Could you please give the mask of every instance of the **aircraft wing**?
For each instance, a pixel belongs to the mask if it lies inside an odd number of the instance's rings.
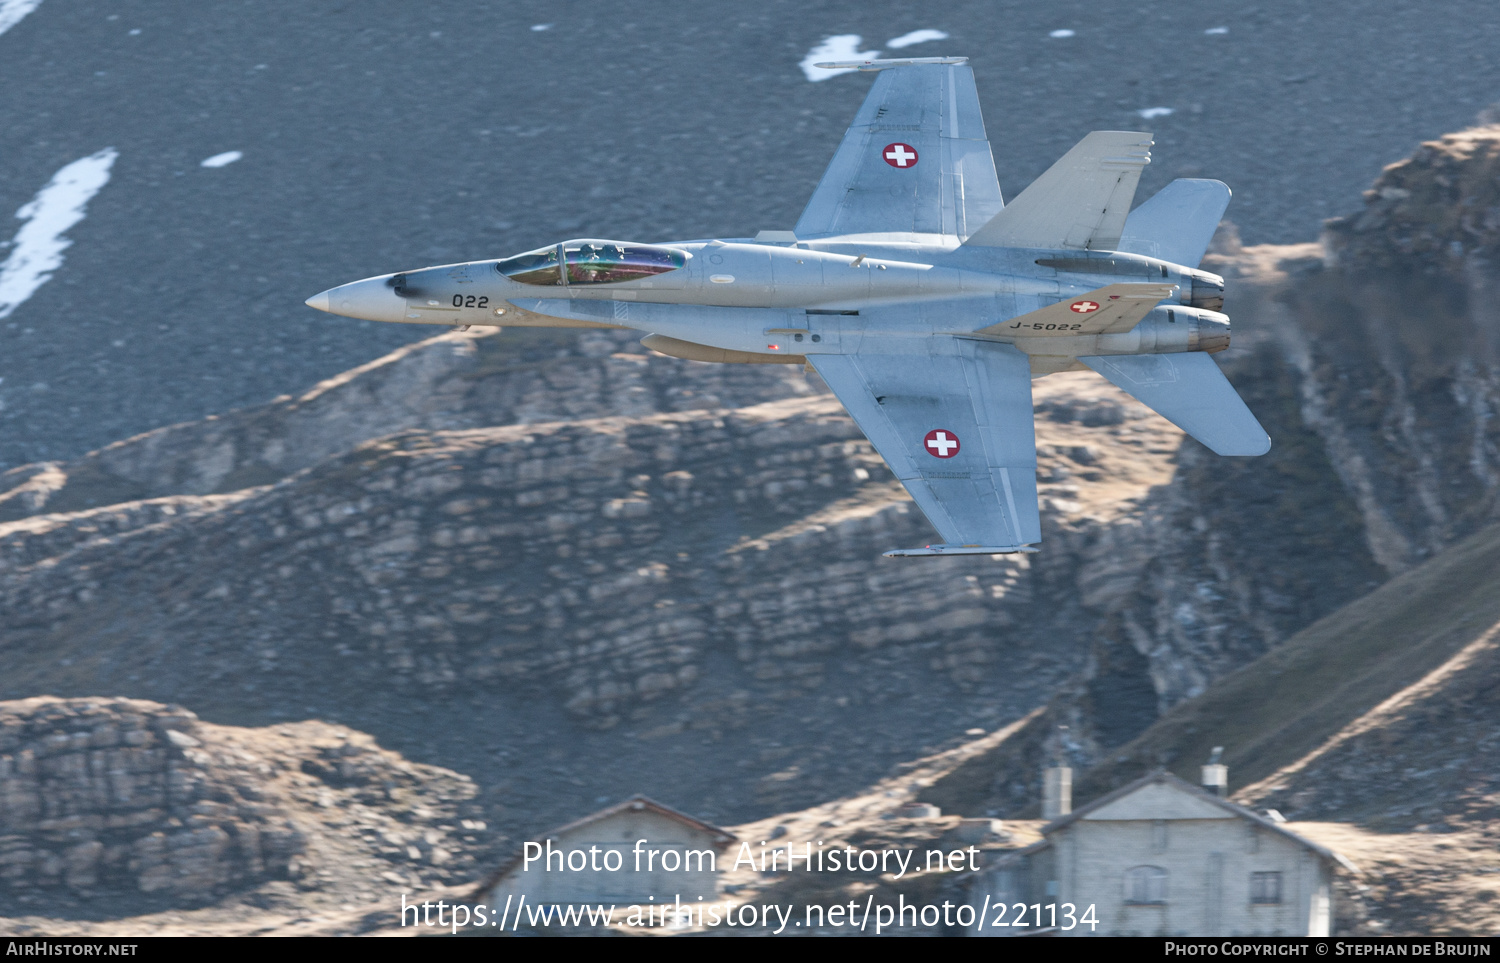
[[[942,544],[885,553],[889,555],[988,554],[1030,550],[1023,546],[1041,540],[1036,485],[1036,458],[1029,362],[1026,356],[1011,345],[961,338],[916,340],[889,345],[893,353],[845,355],[809,355],[809,359],[940,534]]]
[[[979,330],[982,334],[1036,337],[1126,333],[1133,329],[1156,305],[1176,291],[1177,285],[1156,283],[1116,283],[1076,297],[1068,298],[1046,307]]]
[[[846,234],[889,232],[939,233],[964,237],[991,219],[1004,206],[981,114],[972,69],[962,64],[900,63],[880,70],[871,89],[794,229],[801,239]]]
[[[976,230],[964,243],[977,246],[1114,251],[1118,248],[1142,169],[1150,162],[1151,134],[1142,132],[1096,131],[1089,134],[1049,168],[989,222]]]

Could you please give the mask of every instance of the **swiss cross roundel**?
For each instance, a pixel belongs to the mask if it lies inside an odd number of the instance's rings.
[[[1101,304],[1088,300],[1081,300],[1071,303],[1070,308],[1074,313],[1084,314],[1090,313],[1099,309]]]
[[[956,435],[949,431],[941,429],[935,429],[928,432],[924,439],[924,447],[933,456],[944,459],[954,457],[960,449],[960,442]]]
[[[892,143],[882,149],[882,158],[891,166],[904,169],[915,166],[918,160],[918,153],[912,146],[902,143]]]

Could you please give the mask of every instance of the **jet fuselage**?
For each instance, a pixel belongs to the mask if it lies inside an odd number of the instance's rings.
[[[323,311],[381,321],[447,325],[610,327],[642,331],[644,346],[698,362],[805,363],[827,384],[935,528],[939,541],[890,556],[1031,552],[1041,537],[1031,379],[1057,371],[1089,368],[1219,454],[1253,456],[1269,450],[1269,437],[1209,355],[1229,346],[1221,277],[1197,270],[1231,198],[1227,185],[1211,179],[1177,178],[1137,208],[1132,203],[1141,171],[1150,161],[1151,134],[1140,131],[1092,131],[1008,204],[1003,202],[971,70],[960,57],[820,63],[879,75],[792,231],[761,231],[755,238],[652,243],[577,238],[508,257],[384,275],[325,291],[307,302]]]
[[[1077,356],[1223,350],[1228,344],[1228,318],[1208,308],[1222,306],[1223,279],[1203,271],[1136,254],[960,246],[956,238],[930,235],[862,235],[798,241],[739,239],[633,245],[629,242],[569,241],[532,253],[539,258],[555,248],[558,267],[540,283],[516,280],[501,271],[512,259],[472,261],[380,276],[333,288],[308,302],[332,313],[371,320],[442,325],[624,327],[658,336],[650,346],[673,354],[672,341],[719,350],[714,360],[798,363],[808,355],[866,352],[881,338],[969,336],[1013,344],[1031,358],[1034,375],[1076,367]],[[1158,307],[1126,333],[1069,335],[1061,331],[1006,330],[1003,322],[1120,280],[1175,284],[1177,304]],[[679,252],[681,266],[622,280],[589,280],[589,271],[562,270],[591,245]]]

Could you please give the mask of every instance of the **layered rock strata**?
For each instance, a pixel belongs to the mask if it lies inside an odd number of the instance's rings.
[[[44,904],[61,911],[126,912],[160,906],[199,905],[262,887],[358,892],[463,878],[490,842],[464,807],[475,791],[467,779],[434,767],[416,765],[381,749],[362,733],[320,723],[289,724],[263,731],[206,724],[184,708],[135,699],[39,697],[0,703],[0,910]]]
[[[1275,441],[1268,457],[1217,459],[1088,373],[1036,382],[1044,550],[1029,558],[884,561],[881,549],[930,541],[931,534],[840,408],[795,369],[697,365],[648,354],[618,332],[442,337],[272,406],[143,435],[69,465],[29,466],[12,474],[0,536],[0,600],[10,617],[0,646],[6,691],[147,694],[229,714],[336,710],[379,697],[412,712],[476,692],[498,705],[559,706],[570,724],[647,740],[742,732],[751,760],[705,762],[739,782],[703,775],[703,793],[787,806],[870,775],[865,767],[1057,699],[1027,759],[1062,752],[1082,766],[1141,730],[1162,711],[1497,515],[1500,319],[1481,273],[1370,276],[1307,247],[1223,249],[1207,265],[1231,277],[1237,340],[1225,367]],[[1399,171],[1410,195],[1482,206],[1497,133],[1474,131]],[[1339,250],[1371,265],[1381,243],[1403,252],[1391,215],[1333,229]],[[996,799],[1034,799],[1034,786],[1012,781]],[[831,732],[857,752],[830,752]]]
[[[695,364],[645,351],[628,331],[511,330],[496,338],[492,328],[444,334],[408,346],[317,385],[299,396],[278,398],[265,405],[159,429],[118,442],[71,462],[51,462],[22,466],[0,475],[0,521],[170,495],[226,493],[276,481],[374,438],[409,429],[443,430],[742,406],[818,392],[797,369]]]
[[[249,882],[293,876],[306,843],[277,806],[264,798],[261,770],[280,763],[229,756],[204,749],[193,713],[139,700],[109,699],[70,701],[38,698],[0,704],[0,877],[10,891],[56,888],[85,891],[101,887],[203,899]]]

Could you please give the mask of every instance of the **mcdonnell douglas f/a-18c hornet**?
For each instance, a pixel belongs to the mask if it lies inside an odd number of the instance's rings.
[[[940,543],[885,553],[897,556],[1025,552],[1040,539],[1031,379],[1059,371],[1092,369],[1221,455],[1258,455],[1270,450],[1269,437],[1209,356],[1230,344],[1221,277],[1197,269],[1231,195],[1224,183],[1179,178],[1132,212],[1131,203],[1153,139],[1147,132],[1091,132],[1008,205],[1004,205],[967,58],[925,58],[824,64],[880,72],[793,231],[762,231],[753,238],[651,243],[597,239],[568,240],[514,256],[383,275],[333,288],[306,301],[319,310],[368,320],[461,326],[623,327],[645,332],[644,345],[666,355],[709,362],[807,364],[823,378],[937,530]]]

